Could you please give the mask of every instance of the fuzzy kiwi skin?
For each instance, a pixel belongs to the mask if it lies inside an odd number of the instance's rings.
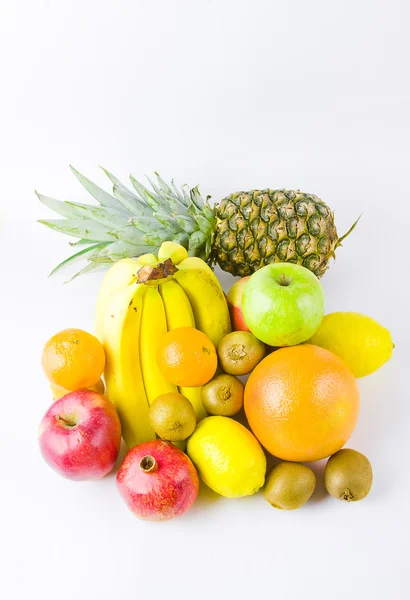
[[[265,498],[273,507],[284,510],[294,510],[304,505],[310,498],[315,490],[316,482],[316,478],[314,472],[308,467],[301,464],[290,462],[281,462],[272,469],[267,477],[265,486],[263,492]]]
[[[244,387],[241,381],[234,376],[224,373],[217,375],[209,382],[202,387],[201,395],[203,404],[208,413],[212,415],[225,416],[232,416],[238,413],[241,409],[243,405]]]
[[[338,499],[348,501],[348,502],[361,500],[367,496],[371,489],[373,478],[372,468],[370,463],[366,456],[357,451],[350,449],[342,449],[330,457],[326,465],[325,472],[325,485],[326,489],[330,495]]]
[[[265,344],[259,340],[249,332],[241,331],[234,331],[223,338],[219,344],[217,350],[220,365],[226,373],[238,376],[245,375],[251,372],[264,357],[266,352]]]
[[[196,416],[194,408],[188,399],[180,393],[174,392],[159,395],[152,403],[148,412],[148,418],[151,425],[156,434],[162,439],[173,442],[181,442],[186,439],[192,434],[196,427]]]

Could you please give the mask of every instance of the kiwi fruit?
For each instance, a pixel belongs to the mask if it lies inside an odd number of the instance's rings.
[[[308,467],[301,464],[290,462],[282,462],[272,468],[268,475],[263,492],[265,499],[275,508],[286,510],[293,510],[299,508],[305,504],[313,494],[316,484],[316,478],[314,472]]]
[[[266,353],[265,344],[259,340],[249,332],[241,331],[234,331],[223,338],[219,344],[217,350],[220,365],[226,373],[239,376],[249,374],[262,359]]]
[[[213,377],[213,379],[202,387],[202,403],[209,414],[221,416],[232,416],[238,413],[241,409],[243,405],[244,387],[241,381],[232,375],[226,374],[220,374]]]
[[[325,485],[326,489],[330,495],[338,499],[348,501],[358,501],[366,497],[370,491],[372,485],[373,477],[372,468],[369,460],[361,453],[352,449],[342,449],[330,457],[325,468]]]
[[[186,397],[179,393],[175,392],[161,394],[153,401],[149,409],[148,414],[149,421],[156,434],[162,439],[167,441],[176,442],[184,440],[192,434],[196,427],[196,416],[195,411],[191,403]]]

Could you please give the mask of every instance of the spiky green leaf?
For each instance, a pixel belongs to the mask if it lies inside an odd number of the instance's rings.
[[[202,210],[204,206],[204,202],[199,192],[198,185],[190,190],[190,195],[191,199],[194,204],[200,211]]]
[[[172,239],[175,241],[175,242],[180,244],[186,248],[187,250],[189,246],[189,236],[187,233],[183,232],[178,234]]]
[[[82,269],[65,282],[63,283],[69,283],[71,282],[79,276],[83,274],[99,271],[107,269],[106,268],[106,264],[100,263],[90,263],[87,265]]]
[[[163,230],[156,218],[152,217],[143,217],[139,218],[132,218],[131,221],[132,225],[138,230],[144,233],[148,233]]]
[[[126,227],[119,229],[115,230],[115,238],[121,241],[124,241],[129,244],[133,244],[138,246],[142,244],[142,239],[143,237],[140,231],[139,231],[131,224]]]
[[[89,240],[95,242],[109,242],[115,240],[115,235],[104,226],[86,219],[81,220],[69,219],[57,219],[53,220],[39,220],[38,222],[54,230],[70,236]]]
[[[69,241],[68,243],[71,247],[75,247],[83,245],[88,245],[93,242],[97,243],[96,242],[96,240],[92,240],[80,239],[75,242],[73,241]]]
[[[216,219],[214,211],[209,205],[207,202],[204,206],[201,214],[211,223],[212,228],[214,228],[216,223]]]
[[[147,178],[153,188],[157,194],[161,195],[162,199],[167,203],[168,208],[167,213],[176,214],[187,214],[187,208],[181,194],[181,198],[177,195],[173,193],[171,194],[163,190],[159,189],[153,181],[148,177]]]
[[[49,275],[49,277],[53,276],[58,272],[65,268],[70,266],[82,260],[88,259],[99,251],[106,247],[106,244],[103,243],[99,244],[95,244],[76,253],[63,261],[53,269]]]
[[[137,217],[142,216],[148,216],[152,215],[152,208],[147,204],[140,198],[135,195],[114,186],[113,188],[113,192],[115,196],[121,203],[128,212]]]
[[[158,172],[155,172],[155,173],[158,183],[160,190],[164,193],[171,196],[173,195],[173,190],[161,177]]]
[[[195,220],[191,217],[187,215],[175,215],[175,219],[178,224],[181,228],[184,231],[189,235],[197,231],[198,227]]]
[[[124,211],[124,208],[119,201],[104,190],[92,182],[87,178],[80,173],[73,167],[70,165],[71,170],[78,180],[83,186],[101,205],[111,208]]]
[[[38,198],[42,203],[53,211],[62,216],[69,219],[72,218],[74,219],[83,218],[81,213],[73,206],[68,202],[57,200],[53,198],[45,196],[35,191]]]
[[[115,176],[109,171],[103,167],[101,165],[100,167],[110,180],[114,186],[123,191],[133,195],[133,193]]]
[[[151,207],[153,211],[158,212],[170,213],[169,207],[165,201],[160,196],[146,188],[131,175],[130,179],[134,187],[143,200]]]
[[[184,201],[187,207],[189,207],[191,203],[190,189],[188,185],[187,184],[183,184],[181,187],[181,189],[184,199]]]
[[[183,228],[176,222],[174,217],[154,212],[155,219],[161,224],[163,225],[166,230],[175,234],[182,232]]]
[[[190,237],[189,248],[194,250],[206,245],[207,237],[203,232],[199,231],[195,231]]]
[[[211,253],[212,247],[211,238],[208,238],[206,242],[204,256],[203,260],[207,261]]]
[[[198,215],[196,218],[196,222],[197,222],[201,231],[208,236],[212,233],[213,228],[212,225],[207,218],[206,218],[202,215]]]
[[[157,195],[157,196],[161,196],[162,193],[160,188],[158,186],[150,177],[146,175],[146,177],[151,186]]]
[[[90,205],[71,202],[66,203],[77,210],[80,217],[92,220],[109,228],[114,228],[123,227],[129,224],[130,220],[124,212],[114,209],[108,209],[107,207]]]
[[[179,199],[180,203],[184,205],[186,208],[188,205],[188,203],[182,190],[179,189],[175,184],[174,179],[171,180],[171,185],[177,198]]]
[[[111,173],[107,170],[101,167],[113,184],[113,195],[124,207],[128,211],[132,214],[138,216],[149,216],[153,213],[151,207],[148,205],[139,197],[130,190],[123,184]]]
[[[91,260],[94,262],[106,262],[107,260],[114,262],[123,258],[132,258],[145,253],[151,253],[157,248],[154,246],[149,246],[142,244],[139,245],[129,244],[123,241],[117,241],[107,247],[97,254],[92,256]]]
[[[173,234],[164,230],[164,231],[153,232],[148,234],[144,235],[142,239],[144,243],[148,245],[159,246],[165,241],[171,241],[173,238]]]

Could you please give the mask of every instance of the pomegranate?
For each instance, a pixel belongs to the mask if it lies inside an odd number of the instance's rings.
[[[117,486],[121,495],[132,512],[141,519],[157,521],[169,520],[182,514],[189,509],[197,497],[199,485],[197,472],[192,462],[184,453],[169,442],[161,440],[156,440],[140,444],[132,448],[126,456],[117,476]]]

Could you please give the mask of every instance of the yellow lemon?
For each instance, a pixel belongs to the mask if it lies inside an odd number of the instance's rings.
[[[362,377],[372,373],[378,369],[391,358],[393,346],[390,332],[373,319],[362,314],[351,312],[334,312],[325,316],[318,330],[311,339],[309,343],[326,348],[344,360],[356,377]]]
[[[187,453],[197,468],[202,479],[209,487],[219,494],[228,498],[240,497],[254,494],[263,486],[266,472],[266,459],[263,451],[259,443],[252,433],[239,423],[227,417],[219,416],[210,416],[201,421],[187,443]]]

